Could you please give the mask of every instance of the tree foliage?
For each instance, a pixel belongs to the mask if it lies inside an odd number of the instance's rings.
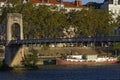
[[[116,50],[120,50],[120,43],[116,42],[117,43],[113,43],[113,49]]]
[[[38,60],[39,61],[38,57],[37,53],[38,54],[37,50],[32,49],[31,52],[33,54],[27,55],[26,55],[23,61],[23,65],[27,66],[28,67],[36,67],[37,65]]]
[[[13,2],[18,4],[14,5],[16,6],[10,7],[10,6],[2,8],[2,13],[3,13],[0,19],[0,22],[3,24],[7,23],[6,22],[6,17],[7,13],[22,13],[23,17],[24,35],[25,37],[30,38],[32,39],[33,37],[38,38],[52,38],[63,37],[63,29],[67,29],[71,26],[77,29],[76,33],[76,37],[87,36],[101,36],[110,35],[113,33],[114,29],[115,25],[116,27],[116,22],[113,21],[112,14],[108,13],[110,12],[106,10],[100,10],[89,8],[91,9],[87,10],[84,9],[80,11],[71,11],[67,13],[66,13],[64,9],[62,9],[59,11],[55,10],[56,8],[52,6],[48,6],[42,5],[36,6],[32,3],[29,3],[23,4],[19,2]]]

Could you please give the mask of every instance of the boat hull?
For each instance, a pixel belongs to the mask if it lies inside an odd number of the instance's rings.
[[[118,63],[118,60],[108,61],[97,62],[93,61],[82,61],[84,62],[76,61],[69,61],[60,59],[56,59],[56,65],[101,65],[114,64]]]

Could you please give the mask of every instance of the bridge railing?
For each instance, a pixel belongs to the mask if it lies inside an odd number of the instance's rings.
[[[83,42],[120,42],[120,36],[106,36],[102,37],[86,37],[72,38],[48,38],[36,39],[32,39],[28,40],[30,39],[22,40],[13,40],[12,39],[11,44],[39,44],[52,43],[70,43]]]
[[[31,39],[17,40],[11,40],[9,44],[19,44],[17,45],[22,44],[42,44],[49,43],[47,44],[52,43],[71,43],[84,42],[82,43],[87,42],[120,42],[120,36],[101,36],[103,37],[99,36],[94,36],[96,37],[85,37],[71,38],[47,38],[35,39]],[[0,45],[2,45],[6,44],[6,40],[1,40],[0,43]]]

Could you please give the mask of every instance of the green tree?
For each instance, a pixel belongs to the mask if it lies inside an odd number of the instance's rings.
[[[64,9],[59,10],[61,11],[56,11],[56,7],[53,11],[53,7],[49,6],[42,5],[36,6],[32,3],[29,3],[23,4],[19,2],[18,3],[16,2],[18,4],[12,7],[9,6],[2,9],[2,13],[3,13],[0,19],[0,22],[3,24],[7,23],[6,22],[6,17],[7,13],[22,13],[23,17],[24,35],[26,37],[30,37],[28,38],[33,39],[33,37],[38,38],[45,38],[47,37],[52,38],[63,37],[63,29],[67,29],[71,26],[77,29],[76,36],[76,37],[85,36],[103,36],[112,34],[114,30],[114,27],[117,25],[115,21],[113,20],[112,16],[113,15],[108,12],[110,11],[104,10],[98,10],[91,8],[87,10],[84,9],[80,11],[71,11],[67,13],[66,13]]]
[[[23,61],[23,65],[27,66],[28,67],[36,67],[37,65],[38,60],[39,61],[38,57],[37,53],[38,54],[37,50],[32,49],[31,52],[32,54],[25,56],[24,60]]]
[[[118,42],[116,42],[112,44],[112,48],[114,52],[116,55],[120,55],[120,43]]]

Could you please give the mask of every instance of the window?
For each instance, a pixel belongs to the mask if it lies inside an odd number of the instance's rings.
[[[111,10],[112,13],[116,13],[115,12],[114,8],[113,10]]]
[[[48,0],[44,0],[44,2],[48,3],[50,1]]]
[[[113,0],[109,0],[109,4],[113,4]]]
[[[117,14],[117,10],[114,10],[114,13]]]
[[[120,4],[120,0],[118,0],[118,4]]]
[[[24,0],[27,2],[28,2],[28,0]]]
[[[117,5],[118,3],[118,1],[116,0],[114,0],[114,4]]]

